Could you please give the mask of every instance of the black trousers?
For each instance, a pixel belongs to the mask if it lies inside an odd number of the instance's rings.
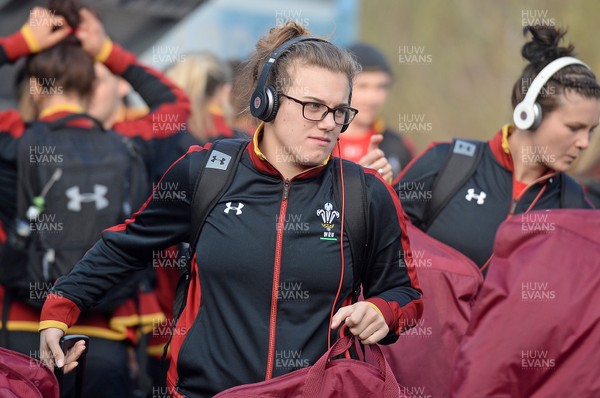
[[[84,388],[83,397],[90,398],[131,398],[132,385],[129,371],[127,346],[126,342],[90,337],[89,349],[87,355],[86,368],[84,376]],[[8,332],[8,348],[39,359],[39,333],[33,332]],[[64,376],[61,388],[61,398],[70,398],[73,394],[75,374],[76,370]]]

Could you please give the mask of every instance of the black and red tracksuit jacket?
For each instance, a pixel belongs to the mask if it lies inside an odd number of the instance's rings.
[[[200,235],[191,267],[191,279],[186,306],[175,328],[171,345],[172,362],[166,379],[172,394],[178,397],[209,397],[230,387],[269,379],[312,364],[327,350],[330,315],[342,272],[339,208],[335,205],[332,161],[304,172],[288,181],[259,153],[258,142],[261,132],[260,126],[254,140],[245,150],[231,185],[209,215]],[[171,166],[147,201],[133,218],[104,232],[101,239],[74,268],[71,273],[57,282],[43,309],[40,328],[55,327],[65,328],[73,323],[82,309],[89,307],[109,289],[145,266],[154,253],[181,241],[187,241],[192,233],[190,222],[190,199],[198,170],[189,171],[190,158],[204,158],[210,151],[197,145]],[[391,188],[373,170],[365,170],[368,202],[369,260],[363,282],[363,295],[381,312],[390,328],[390,334],[381,342],[390,343],[396,340],[401,331],[415,324],[422,314],[421,294],[412,261],[403,261],[410,249],[399,200]],[[352,261],[348,238],[344,235],[343,244],[344,262],[343,285],[335,307],[336,311],[351,299],[353,280]]]
[[[533,205],[531,210],[552,209],[560,208],[561,179],[555,175],[531,186],[520,194],[514,190],[514,171],[512,155],[507,151],[507,138],[511,127],[506,125],[485,145],[482,158],[474,174],[457,192],[430,225],[426,232],[438,240],[458,250],[482,267],[491,256],[496,232],[501,223],[516,213],[522,220],[524,231],[529,229],[531,233],[543,233],[545,226],[542,219],[535,219],[523,214]],[[411,163],[394,184],[404,210],[414,225],[422,229],[432,192],[433,181],[444,165],[452,143],[437,143],[432,145]],[[483,200],[477,200],[485,192]],[[541,196],[535,201],[543,188]]]

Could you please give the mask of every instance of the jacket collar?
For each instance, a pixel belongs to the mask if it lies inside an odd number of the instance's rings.
[[[268,160],[259,147],[261,141],[264,133],[264,121],[257,128],[253,136],[252,142],[247,148],[251,161],[258,171],[267,174],[279,176],[283,179],[283,177],[279,172]],[[322,171],[332,157],[330,154],[322,165],[313,167],[295,176],[293,179],[303,179],[315,177]]]
[[[42,120],[55,120],[60,117],[61,117],[65,114],[78,113],[83,113],[84,109],[78,105],[70,104],[59,104],[44,109],[40,112],[39,119]],[[60,113],[60,116],[55,116]]]
[[[513,160],[508,143],[508,138],[510,134],[514,131],[514,126],[507,124],[504,125],[488,143],[491,150],[497,162],[512,173],[514,172],[514,167]]]
[[[57,104],[59,105],[52,106],[41,111],[39,117],[39,121],[50,122],[54,121],[71,114],[80,114],[85,112],[84,109],[79,106],[72,104]],[[82,117],[70,121],[66,123],[67,126],[88,129],[94,127],[94,123],[90,120]]]

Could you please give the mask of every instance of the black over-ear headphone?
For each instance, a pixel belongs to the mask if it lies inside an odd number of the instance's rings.
[[[255,89],[250,100],[250,113],[255,117],[266,122],[272,121],[275,117],[277,113],[279,105],[279,99],[276,87],[271,84],[267,85],[267,81],[270,71],[275,63],[284,52],[296,43],[304,41],[318,41],[328,43],[328,41],[319,38],[307,36],[293,38],[279,45],[269,56],[267,61],[263,67]],[[352,87],[350,86],[349,104],[352,96]],[[341,133],[347,129],[348,125],[342,126]]]

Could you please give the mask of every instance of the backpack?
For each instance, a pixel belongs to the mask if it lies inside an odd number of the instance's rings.
[[[444,164],[434,180],[432,186],[432,200],[428,202],[423,224],[425,232],[458,191],[474,174],[482,158],[486,143],[481,141],[454,139]],[[581,208],[586,206],[583,191],[580,185],[564,173],[558,173],[561,181],[560,208]]]
[[[95,243],[103,230],[121,222],[131,214],[132,210],[142,204],[149,192],[145,165],[129,140],[113,131],[105,131],[98,121],[84,114],[73,114],[49,123],[37,122],[30,125],[19,142],[17,198],[18,216],[3,253],[1,283],[7,288],[12,298],[23,300],[35,307],[41,308],[50,288],[59,277],[70,272],[72,268]],[[137,291],[137,276],[118,289],[114,289],[94,308],[109,311],[117,307]],[[94,126],[90,131],[67,126],[67,122],[77,119],[93,120]]]
[[[209,153],[202,162],[196,157],[191,157],[189,166],[190,176],[197,175],[196,179],[190,182],[190,187],[194,186],[191,201],[191,233],[187,252],[185,259],[188,266],[184,267],[176,288],[174,302],[174,328],[185,307],[190,281],[190,262],[194,255],[194,251],[198,241],[202,227],[211,211],[232,183],[241,157],[249,142],[247,139],[224,139],[213,142]],[[344,183],[345,201],[344,228],[349,240],[353,264],[353,301],[356,302],[360,296],[362,275],[367,255],[368,230],[367,225],[367,202],[365,178],[363,168],[355,163],[347,162],[344,166]],[[342,192],[338,161],[334,161],[334,194],[337,205],[341,208]],[[163,357],[165,359],[173,333],[172,332],[164,348]]]

